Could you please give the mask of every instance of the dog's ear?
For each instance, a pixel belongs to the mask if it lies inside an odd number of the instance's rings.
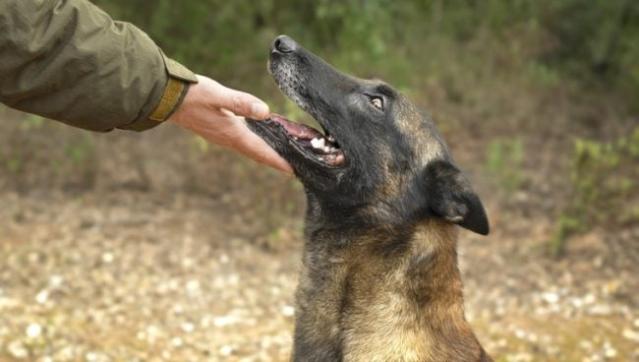
[[[478,196],[472,189],[469,182],[459,169],[447,161],[439,160],[430,162],[424,171],[423,181],[426,194],[427,206],[432,213],[447,220],[479,234],[486,235],[489,233],[489,223],[483,206]]]

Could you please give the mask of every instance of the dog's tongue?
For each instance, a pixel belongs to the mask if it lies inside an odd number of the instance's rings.
[[[269,118],[273,121],[283,126],[289,134],[300,139],[310,140],[314,138],[322,138],[323,136],[320,132],[308,126],[290,121],[281,115],[277,114],[271,114]]]

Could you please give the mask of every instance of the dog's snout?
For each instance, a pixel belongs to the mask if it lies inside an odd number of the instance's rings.
[[[298,44],[294,40],[289,37],[285,35],[279,35],[275,40],[271,50],[283,53],[290,53],[296,50]]]

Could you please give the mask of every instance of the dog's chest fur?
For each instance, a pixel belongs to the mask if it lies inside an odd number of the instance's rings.
[[[401,231],[399,236],[378,231],[356,235],[346,242],[336,243],[334,238],[317,233],[306,242],[303,268],[297,293],[297,315],[293,361],[406,361],[489,361],[464,318],[462,291],[455,250],[456,230],[448,223],[432,220],[409,231]]]

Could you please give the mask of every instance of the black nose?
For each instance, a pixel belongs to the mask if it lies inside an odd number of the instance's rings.
[[[283,53],[289,53],[293,52],[297,48],[297,44],[294,40],[289,37],[285,35],[279,35],[274,41],[272,48],[275,52],[276,51]]]

